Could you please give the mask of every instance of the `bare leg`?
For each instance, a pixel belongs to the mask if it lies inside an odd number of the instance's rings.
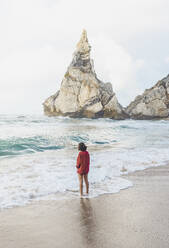
[[[88,174],[85,174],[84,177],[85,182],[86,186],[86,192],[88,195],[89,191],[89,185],[88,178]]]
[[[80,194],[82,197],[83,195],[83,175],[78,174],[79,178]]]

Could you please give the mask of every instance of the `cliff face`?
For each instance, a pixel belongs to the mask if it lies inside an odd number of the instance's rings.
[[[88,42],[86,31],[84,30],[82,34],[81,38],[77,46],[74,54],[73,59],[65,74],[61,84],[60,90],[55,94],[51,96],[43,103],[44,107],[44,114],[51,116],[57,116],[84,117],[92,118],[105,117],[109,117],[115,119],[124,119],[127,115],[122,107],[118,102],[114,92],[113,91],[111,83],[104,83],[99,80],[94,70],[93,62],[90,58],[90,52],[91,48]]]
[[[126,110],[126,111],[131,118],[138,119],[148,119],[161,118],[165,118],[169,117],[169,74],[168,76],[157,82],[157,84],[151,88],[146,90],[145,91],[142,95],[137,96],[134,101],[130,103]]]

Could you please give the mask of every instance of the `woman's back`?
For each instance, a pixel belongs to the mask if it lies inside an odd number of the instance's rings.
[[[77,168],[78,168],[77,172],[80,174],[87,174],[89,171],[89,167],[90,159],[88,151],[80,151],[78,155],[77,162]]]

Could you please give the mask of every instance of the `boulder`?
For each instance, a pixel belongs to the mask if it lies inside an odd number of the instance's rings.
[[[136,97],[134,101],[130,103],[128,107],[127,106],[126,111],[131,118],[136,119],[150,119],[165,118],[169,117],[169,74],[168,76],[157,82],[152,88],[145,90],[143,94]]]

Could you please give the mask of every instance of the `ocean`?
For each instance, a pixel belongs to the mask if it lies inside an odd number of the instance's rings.
[[[120,121],[108,119],[73,119],[66,117],[47,117],[42,115],[38,116],[0,115],[0,209],[26,205],[34,201],[47,200],[60,200],[64,198],[75,198],[79,197],[78,186],[78,179],[75,166],[78,153],[77,146],[79,142],[84,142],[88,147],[91,159],[90,171],[89,175],[90,189],[89,197],[96,197],[103,194],[112,193],[116,193],[123,189],[133,186],[132,182],[120,177],[125,174],[155,166],[166,165],[169,161],[169,121],[165,120],[158,120],[154,121],[146,120],[124,120]]]

